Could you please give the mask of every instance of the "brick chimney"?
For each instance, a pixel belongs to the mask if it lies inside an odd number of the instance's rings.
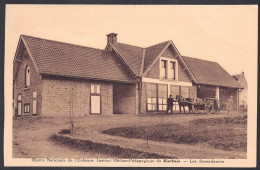
[[[107,43],[110,43],[115,46],[117,45],[117,34],[115,33],[111,33],[107,35]]]

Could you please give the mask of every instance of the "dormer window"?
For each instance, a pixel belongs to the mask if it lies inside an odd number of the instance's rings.
[[[161,72],[161,78],[163,79],[167,79],[167,61],[165,60],[161,60],[161,69],[160,74]]]
[[[25,71],[25,87],[29,87],[30,85],[30,67],[28,66],[26,66]]]
[[[171,60],[170,65],[169,78],[170,79],[176,80],[175,79],[175,62],[172,62]]]
[[[163,57],[161,57],[160,64],[160,77],[161,79],[170,80],[178,80],[178,61],[176,59],[172,59]]]

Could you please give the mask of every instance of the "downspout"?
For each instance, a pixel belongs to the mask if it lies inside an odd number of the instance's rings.
[[[142,96],[142,77],[137,77],[138,85],[138,114],[141,114],[141,110]]]

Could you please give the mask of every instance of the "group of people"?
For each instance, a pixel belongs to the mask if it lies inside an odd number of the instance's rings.
[[[232,113],[234,102],[232,94],[227,101],[227,109],[228,115],[231,115]],[[167,111],[169,114],[169,109],[172,114],[173,112],[173,105],[175,104],[172,104],[176,101],[172,98],[172,95],[169,95],[169,98],[167,100]],[[214,104],[216,104],[219,108],[219,102],[215,96]],[[179,96],[180,99],[183,97]]]

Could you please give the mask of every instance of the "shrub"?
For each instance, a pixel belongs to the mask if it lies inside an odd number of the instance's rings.
[[[70,134],[71,132],[71,130],[69,129],[63,129],[57,133],[62,134]]]

